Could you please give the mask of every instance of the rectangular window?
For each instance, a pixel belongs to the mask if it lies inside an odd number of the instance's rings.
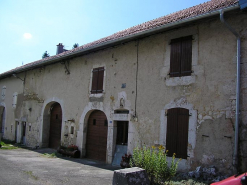
[[[116,144],[119,145],[127,145],[128,143],[128,122],[124,121],[118,121],[117,124],[117,139]]]
[[[180,108],[173,108],[168,110],[167,115],[167,125],[166,144],[166,150],[168,150],[168,156],[173,156],[174,152],[176,154],[176,158],[180,158],[187,159],[187,153],[188,137],[188,133],[189,115],[189,111],[188,109]]]
[[[91,94],[94,94],[103,93],[103,89],[104,73],[104,67],[100,67],[98,68],[94,68],[92,72],[93,73],[92,82]]]
[[[74,127],[72,126],[71,125],[70,134],[74,134]]]
[[[186,36],[188,37],[183,37],[171,40],[170,62],[170,77],[177,77],[186,76],[190,76],[192,72],[192,36]]]

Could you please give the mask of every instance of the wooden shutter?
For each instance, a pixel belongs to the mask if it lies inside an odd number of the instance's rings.
[[[177,153],[176,157],[185,159],[187,158],[187,154],[188,136],[188,132],[189,114],[189,109],[179,108],[178,114],[178,118],[177,129],[178,127],[177,134],[177,150],[176,154]]]
[[[97,93],[102,93],[103,92],[103,88],[104,74],[104,67],[100,67],[99,69],[98,67],[98,80],[97,89]]]
[[[186,159],[187,157],[188,134],[189,112],[189,109],[179,108],[173,108],[168,110],[167,115],[167,125],[166,144],[166,150],[168,150],[168,156],[173,156],[173,153],[176,153],[176,157]]]
[[[101,93],[103,92],[103,88],[104,74],[104,67],[99,67],[101,68],[97,68],[93,69],[93,73],[92,84],[91,93],[94,94]]]
[[[174,152],[175,154],[176,152],[177,145],[176,147],[177,141],[177,129],[178,109],[176,108],[172,108],[174,109],[169,109],[167,113],[167,125],[166,142],[166,150],[168,150],[168,156],[172,156]]]
[[[96,94],[97,92],[97,88],[98,74],[98,68],[94,68],[96,69],[93,69],[93,73],[92,76],[93,74],[92,81],[92,85],[91,92],[92,94]]]
[[[189,37],[183,37],[176,39],[171,40],[171,44],[170,61],[170,77],[190,76],[191,75],[192,55],[192,36],[187,36]]]
[[[180,69],[181,53],[181,39],[173,39],[171,42],[170,60],[170,77],[176,77],[180,76]]]
[[[190,76],[191,74],[192,57],[192,36],[190,36],[182,38],[181,47],[181,76]]]

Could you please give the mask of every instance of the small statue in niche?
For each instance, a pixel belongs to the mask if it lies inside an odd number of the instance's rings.
[[[125,98],[121,98],[120,101],[120,107],[124,107],[125,100],[123,99]]]

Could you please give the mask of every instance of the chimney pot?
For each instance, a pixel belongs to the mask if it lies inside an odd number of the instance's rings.
[[[57,50],[56,54],[59,54],[63,52],[64,51],[63,47],[64,47],[62,43],[59,43],[57,46]]]

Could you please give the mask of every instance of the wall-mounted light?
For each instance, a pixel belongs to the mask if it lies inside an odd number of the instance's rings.
[[[24,82],[26,80],[19,77],[14,73],[13,72],[12,76],[19,79]]]

